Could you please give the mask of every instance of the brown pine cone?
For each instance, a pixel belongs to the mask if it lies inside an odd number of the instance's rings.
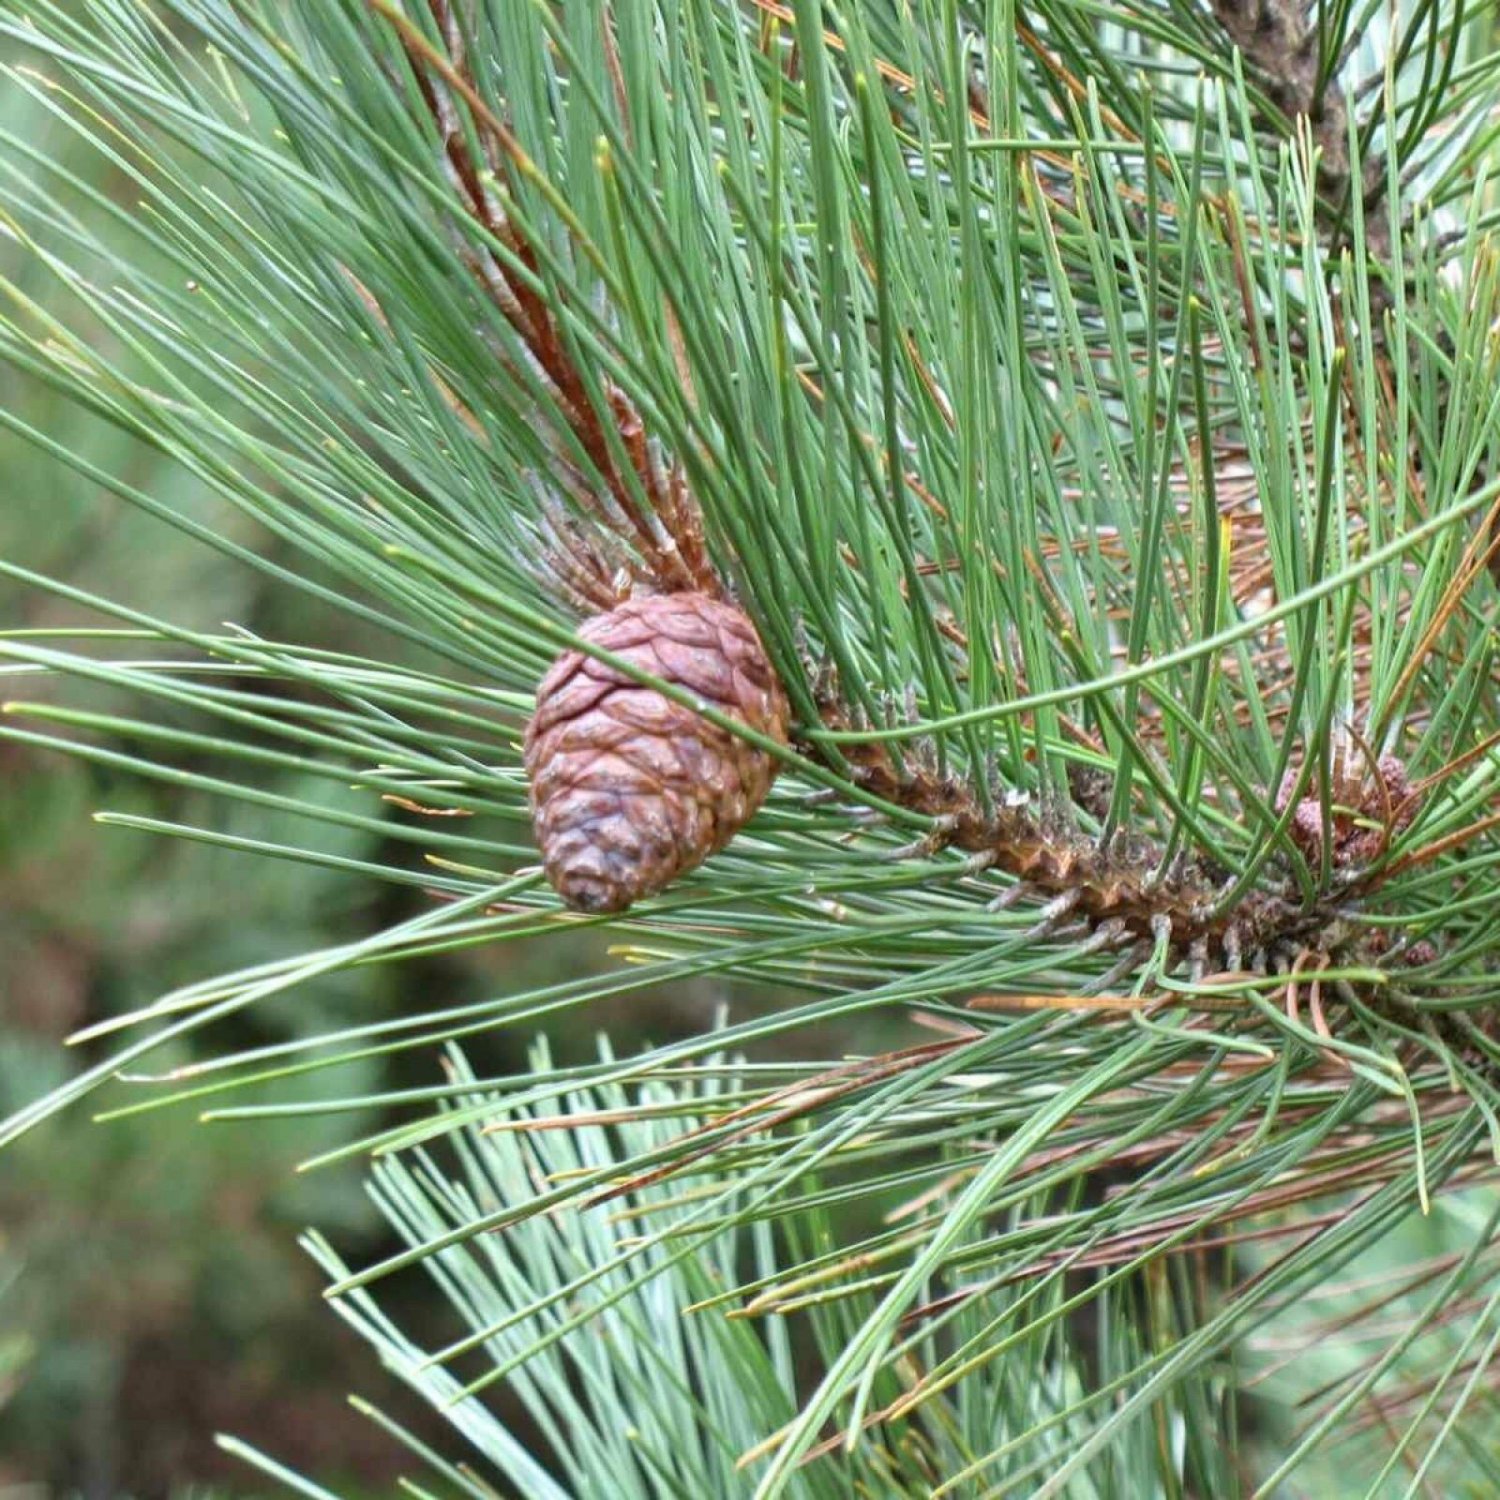
[[[569,649],[554,664],[541,683],[524,748],[534,826],[548,878],[569,906],[588,912],[615,912],[661,889],[723,847],[761,806],[778,768],[774,757],[599,660]],[[635,598],[582,624],[580,636],[704,701],[707,705],[785,743],[789,705],[751,621],[739,609],[698,592]]]

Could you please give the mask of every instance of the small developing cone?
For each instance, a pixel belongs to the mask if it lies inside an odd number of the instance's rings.
[[[588,912],[616,912],[659,890],[725,846],[761,805],[777,772],[773,756],[601,661],[569,649],[553,665],[540,685],[524,748],[534,826],[548,878],[569,907]],[[741,610],[699,592],[636,598],[585,622],[578,635],[773,739],[786,742],[789,706],[750,619]]]

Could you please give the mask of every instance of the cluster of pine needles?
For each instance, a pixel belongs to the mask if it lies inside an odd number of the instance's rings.
[[[3,1128],[7,1140],[101,1088],[107,1116],[186,1106],[221,1123],[362,1110],[383,1124],[306,1168],[369,1158],[372,1191],[408,1248],[356,1270],[314,1236],[334,1307],[454,1423],[469,1452],[453,1462],[406,1438],[442,1493],[555,1495],[1275,1495],[1329,1452],[1374,1451],[1366,1494],[1500,1484],[1482,1416],[1500,1400],[1494,1198],[1500,1150],[1497,558],[1500,554],[1500,316],[1493,20],[1462,5],[1164,0],[886,3],[458,0],[0,0],[10,79],[53,128],[0,139],[0,357],[192,474],[206,509],[176,509],[0,408],[107,504],[135,505],[387,641],[368,657],[91,593],[0,559],[0,574],[77,609],[78,629],[0,632],[8,739],[305,821],[295,844],[103,811],[102,824],[320,865],[407,891],[406,917],[355,941],[203,980],[76,1038],[106,1051]],[[585,616],[643,592],[691,591],[731,601],[753,620],[791,708],[771,799],[728,849],[667,890],[610,919],[565,912],[537,872],[519,744],[536,682]],[[605,925],[612,961],[588,975],[440,999],[339,1031],[216,1050],[214,1023],[358,967],[506,943],[566,945]],[[463,1042],[585,1025],[590,1004],[690,983],[721,985],[733,1009],[664,1044],[482,1077]],[[457,1326],[425,1349],[380,1311],[380,1284],[417,1269],[435,1277]],[[1268,1451],[1258,1394],[1336,1345],[1348,1358],[1290,1399],[1298,1425]],[[348,1088],[370,1062],[444,1052],[429,1088]],[[1424,1213],[1452,1225],[1461,1245],[1371,1270]],[[523,1444],[489,1400],[505,1381],[544,1439]],[[109,164],[110,192],[83,186],[59,141]],[[379,860],[339,854],[341,828],[380,832]],[[268,786],[292,770],[326,790],[304,797]]]

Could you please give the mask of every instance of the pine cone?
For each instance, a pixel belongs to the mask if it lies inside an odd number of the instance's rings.
[[[571,649],[557,659],[538,688],[536,712],[528,728],[524,749],[534,826],[548,878],[569,906],[588,912],[615,912],[661,889],[723,847],[760,807],[777,772],[774,757],[603,662]],[[785,743],[789,706],[752,623],[741,610],[697,592],[639,597],[586,621],[578,634],[764,734]]]
[[[1404,762],[1391,754],[1379,757],[1373,779],[1365,780],[1347,771],[1334,776],[1331,795],[1332,863],[1339,867],[1359,866],[1379,857],[1393,835],[1410,825],[1418,811],[1411,801],[1411,784]],[[1288,832],[1312,865],[1318,864],[1322,858],[1323,808],[1315,789],[1297,804]],[[1289,768],[1275,802],[1277,811],[1284,812],[1299,772]]]

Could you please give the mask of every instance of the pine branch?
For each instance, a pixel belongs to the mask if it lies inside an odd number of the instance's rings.
[[[1031,935],[1040,941],[1080,921],[1097,951],[1123,950],[1122,971],[1151,959],[1151,972],[1169,973],[1185,961],[1195,982],[1206,973],[1285,970],[1317,953],[1368,969],[1382,967],[1387,947],[1381,934],[1364,934],[1348,919],[1358,904],[1363,866],[1389,842],[1391,823],[1378,836],[1343,837],[1334,857],[1340,880],[1311,908],[1293,880],[1257,889],[1218,875],[1203,860],[1167,853],[1142,836],[1108,830],[1102,841],[1078,833],[1074,816],[1060,804],[1039,814],[1024,796],[981,788],[933,769],[903,765],[878,743],[834,752],[819,734],[802,732],[793,741],[804,754],[838,772],[851,766],[857,784],[870,795],[930,820],[931,833],[902,852],[924,857],[950,845],[970,856],[968,869],[1005,874],[1017,882],[1000,900],[1033,899],[1041,909]],[[512,228],[485,180],[514,172],[534,177],[536,168],[463,71],[464,39],[456,17],[441,0],[433,0],[433,20],[447,53],[441,55],[394,6],[375,0],[376,8],[397,29],[442,139],[452,177],[475,220],[510,252],[477,269],[503,312],[532,350],[575,434],[606,481],[611,507],[592,506],[592,520],[643,555],[649,588],[722,591],[702,546],[702,524],[678,463],[665,470],[646,441],[639,413],[617,386],[606,391],[619,443],[611,446],[548,307],[520,273],[537,271],[537,254]],[[1319,32],[1299,10],[1265,0],[1253,12],[1226,4],[1215,9],[1221,23],[1272,83],[1272,100],[1289,116],[1314,120],[1320,185],[1325,199],[1337,203],[1349,186],[1348,116],[1334,87],[1319,87]],[[1290,772],[1276,793],[1275,809],[1290,838],[1318,863],[1317,837],[1309,831],[1331,801],[1359,808],[1368,824],[1381,785],[1378,770],[1374,794],[1336,776],[1327,788]],[[606,609],[614,603],[606,553],[561,517],[552,521],[555,575],[569,596]],[[821,729],[853,729],[856,713],[842,696],[823,692]],[[454,98],[467,108],[489,150],[482,169],[471,159]],[[613,460],[623,450],[651,505],[643,512]],[[1365,170],[1372,184],[1385,174],[1372,162]]]
[[[829,757],[826,742],[803,733],[797,748],[837,770],[852,762],[857,783],[870,795],[931,820],[932,833],[911,847],[912,855],[928,855],[949,844],[972,856],[970,869],[992,869],[1020,882],[1004,899],[1032,896],[1043,908],[1032,936],[1042,940],[1072,921],[1087,923],[1100,950],[1125,949],[1128,961],[1139,962],[1156,950],[1156,965],[1168,972],[1187,956],[1196,977],[1208,970],[1237,970],[1244,956],[1255,973],[1293,962],[1299,954],[1334,948],[1358,966],[1372,957],[1330,937],[1347,929],[1348,893],[1309,913],[1291,890],[1242,892],[1233,907],[1224,910],[1225,889],[1200,862],[1168,858],[1143,838],[1111,834],[1102,845],[1073,831],[1071,817],[1059,806],[1051,817],[1038,817],[1020,799],[994,798],[952,777],[904,768],[878,744],[854,749],[851,757]],[[477,269],[502,312],[525,341],[555,391],[574,433],[606,481],[612,508],[591,507],[595,523],[635,546],[646,561],[648,587],[722,592],[702,547],[702,524],[677,464],[667,473],[650,456],[639,415],[623,392],[612,386],[607,393],[620,442],[652,503],[649,513],[638,507],[614,462],[611,448],[549,309],[511,263],[536,276],[537,254],[511,227],[485,178],[512,172],[535,176],[535,166],[463,72],[464,39],[457,19],[443,0],[434,0],[431,13],[448,55],[439,54],[394,6],[375,0],[375,8],[397,29],[442,139],[452,177],[475,220],[511,253]],[[563,520],[553,521],[554,573],[568,594],[601,609],[614,605],[604,553]],[[483,169],[471,159],[453,96],[466,106],[490,147]],[[850,704],[824,695],[823,728],[851,728]],[[1296,42],[1303,86],[1317,40],[1309,31]],[[1287,43],[1285,14],[1277,24],[1256,22],[1253,33]]]
[[[128,813],[110,821],[422,892],[420,915],[358,940],[187,986],[112,1024],[144,1033],[5,1127],[12,1134],[99,1087],[125,1112],[194,1106],[241,1121],[378,1109],[381,1123],[307,1164],[378,1152],[404,1251],[336,1277],[333,1295],[429,1395],[607,1356],[609,1318],[659,1286],[671,1308],[628,1357],[671,1349],[683,1297],[767,1322],[807,1318],[819,1383],[728,1415],[764,1495],[845,1490],[840,1444],[876,1494],[992,1482],[1004,1494],[1162,1474],[1164,1401],[1204,1493],[1233,1493],[1217,1443],[1229,1355],[1289,1301],[1326,1282],[1411,1215],[1492,1177],[1496,1138],[1493,586],[1468,522],[1494,506],[1470,481],[1498,443],[1490,324],[1500,303],[1473,121],[1495,90],[1468,72],[1444,98],[1475,157],[1441,173],[1442,203],[1465,202],[1464,304],[1442,292],[1440,242],[1414,231],[1391,320],[1422,332],[1395,362],[1344,332],[1376,278],[1331,277],[1301,155],[1266,152],[1206,13],[1038,3],[1026,34],[971,41],[917,8],[616,3],[601,37],[599,7],[182,3],[193,47],[117,0],[28,4],[3,26],[45,53],[62,81],[42,91],[104,160],[124,160],[145,206],[67,208],[70,180],[15,131],[0,184],[11,242],[54,280],[64,311],[6,282],[0,354],[148,444],[282,541],[277,587],[316,585],[443,671],[175,621],[16,571],[75,610],[109,609],[129,636],[0,638],[17,690],[0,736],[249,809],[296,816],[307,832],[272,840]],[[567,615],[709,591],[708,561],[748,612],[797,720],[790,746],[742,718],[740,744],[788,767],[752,822],[709,863],[613,920],[613,968],[550,980],[501,962],[479,996],[419,997],[389,1015],[214,1049],[207,1027],[337,972],[509,942],[576,946],[597,921],[561,911],[533,868],[520,726],[549,657],[623,671],[619,700],[670,706],[681,747],[732,725],[742,686],[667,662],[644,668],[559,625]],[[728,977],[775,1001],[656,1048],[493,1079],[352,1086],[311,1106],[277,1088],[481,1031],[554,1026],[594,1002]],[[427,1358],[380,1320],[371,1288],[421,1263],[479,1308],[461,1343]],[[77,455],[83,476],[257,568],[272,561]],[[446,1138],[473,1159],[520,1135],[502,1178],[440,1182],[427,1147]],[[690,1247],[752,1239],[767,1255],[689,1291]],[[635,1466],[618,1400],[599,1424],[604,1484]],[[45,674],[110,693],[79,708],[26,688]],[[601,1150],[551,1158],[578,1102]],[[388,852],[357,860],[327,841],[342,829],[388,840]],[[730,1079],[724,1098],[674,1093],[687,1077]],[[896,1031],[913,1012],[943,1036],[924,1048]],[[163,1068],[152,1053],[170,1039],[203,1052]],[[525,1465],[507,1434],[483,1427],[504,1463]],[[701,569],[680,542],[702,511]],[[1092,1358],[1091,1316],[1119,1342]]]

